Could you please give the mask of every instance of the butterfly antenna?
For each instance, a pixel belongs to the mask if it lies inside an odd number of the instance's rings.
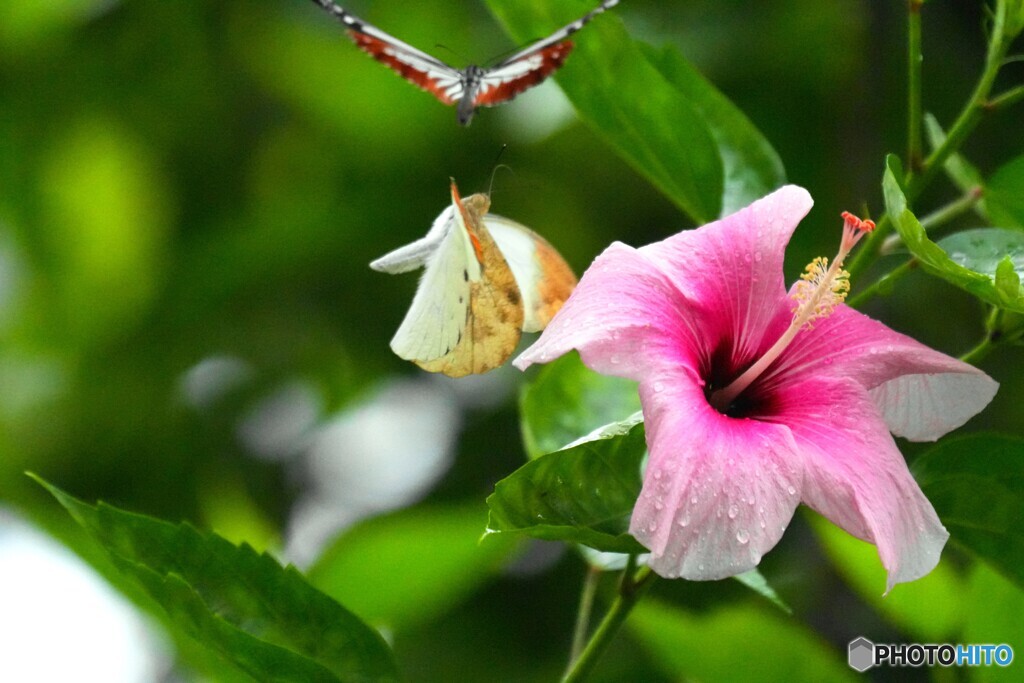
[[[463,55],[443,44],[438,43],[434,45],[435,48],[448,52],[456,57],[464,63],[468,63],[471,61]],[[314,2],[320,2],[321,0],[314,0]],[[329,0],[322,0],[324,1],[331,1]]]
[[[491,197],[494,195],[495,185],[495,176],[498,175],[498,170],[503,168],[514,176],[516,172],[507,164],[499,164],[494,171],[490,172],[490,186],[487,190],[487,197]]]

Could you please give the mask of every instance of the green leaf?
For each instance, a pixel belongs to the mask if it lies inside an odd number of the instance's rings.
[[[721,215],[730,214],[766,195],[786,182],[785,170],[777,153],[764,136],[737,107],[708,81],[673,47],[658,49],[646,44],[640,43],[642,49],[649,60],[679,93],[683,95],[704,119],[717,145],[723,163],[724,181]]]
[[[257,553],[247,545],[236,546],[214,534],[201,532],[186,524],[174,525],[157,519],[123,511],[102,503],[92,507],[35,477],[106,550],[120,571],[136,579],[182,630],[260,681],[303,681],[346,682],[395,681],[399,677],[390,650],[378,633],[330,598],[313,588],[293,567],[283,567],[269,555]]]
[[[697,108],[666,79],[647,59],[639,43],[631,39],[614,10],[598,17],[579,35],[574,52],[556,78],[582,118],[640,173],[645,176],[699,224],[716,218],[721,210],[724,185],[723,165],[714,136]],[[545,35],[593,9],[594,0],[564,0],[556,4],[546,0],[488,0],[488,5],[517,41],[524,42]]]
[[[882,595],[886,584],[886,573],[874,545],[857,539],[818,515],[808,515],[811,525],[828,557],[850,586],[885,618],[922,642],[941,642],[958,632],[963,614],[964,583],[948,561],[943,561],[930,573],[915,581],[897,584],[888,595]]]
[[[576,542],[606,552],[643,553],[647,550],[628,534],[628,520],[641,489],[641,463],[646,453],[644,426],[634,421],[620,424],[620,430],[628,428],[626,433],[585,442],[535,459],[496,484],[495,491],[486,501],[490,509],[487,534],[516,533],[543,539]]]
[[[1024,272],[1024,232],[994,228],[980,228],[956,233],[940,240],[937,245],[943,249],[954,263],[971,271],[991,277],[996,291],[1003,300],[1012,300],[1020,291],[1020,273]]]
[[[573,352],[543,366],[530,382],[525,385],[520,396],[520,407],[523,437],[528,456],[532,459],[559,449],[602,426],[623,419],[639,410],[640,405],[636,382],[595,373],[584,365],[577,354]]]
[[[887,172],[891,173],[892,177],[895,181],[901,193],[906,194],[905,178],[906,178],[902,162],[899,156],[895,154],[890,154],[886,156],[885,161]]]
[[[945,440],[929,450],[915,461],[913,469],[921,488],[932,503],[955,542],[982,558],[1024,589],[1024,527],[1020,524],[1024,517],[1024,440],[1014,437],[991,434],[979,434]]]
[[[844,656],[832,649],[799,622],[773,611],[750,605],[723,606],[708,614],[697,615],[648,599],[636,606],[628,622],[630,630],[668,676],[675,680],[750,682],[771,681],[855,681],[859,679],[846,664]],[[766,656],[748,656],[754,650]]]
[[[1009,287],[1010,280],[1004,266],[998,282],[995,267],[989,272],[980,272],[971,267],[965,253],[955,252],[952,257],[943,247],[929,239],[920,223],[907,206],[905,195],[888,159],[883,182],[883,190],[887,210],[905,245],[927,271],[965,290],[982,300],[997,306],[1018,312],[1024,312],[1024,295],[1018,286],[1016,291]],[[972,251],[997,264],[1007,256],[1012,258],[1014,254],[1008,251],[1011,245],[1019,244],[1008,235],[997,234],[1007,231],[985,232],[983,240],[975,237],[976,245]],[[942,241],[947,246],[951,237]]]
[[[486,581],[518,545],[513,539],[491,538],[479,543],[483,506],[477,501],[471,504],[411,508],[363,522],[342,534],[323,554],[309,571],[310,582],[369,621],[399,629],[425,622],[452,607]]]
[[[787,614],[792,614],[792,610],[788,604],[781,598],[763,575],[756,568],[734,576],[733,578],[768,600],[778,607]]]
[[[986,202],[993,224],[1005,227],[1024,229],[1024,156],[1020,156],[996,170],[990,178],[985,191]]]

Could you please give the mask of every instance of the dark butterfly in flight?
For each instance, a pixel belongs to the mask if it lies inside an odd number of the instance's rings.
[[[597,15],[618,4],[619,0],[605,0],[596,8],[581,18],[565,26],[544,39],[530,45],[491,67],[470,65],[463,69],[457,69],[359,19],[330,0],[312,0],[346,25],[348,34],[358,47],[415,85],[432,94],[446,105],[456,104],[459,124],[468,125],[477,107],[495,106],[542,82],[562,65],[573,48],[573,43],[567,39]]]

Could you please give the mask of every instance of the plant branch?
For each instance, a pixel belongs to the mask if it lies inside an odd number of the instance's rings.
[[[976,205],[983,195],[983,189],[976,186],[954,201],[921,218],[919,222],[926,232],[944,224],[970,210]],[[902,241],[898,233],[888,236],[883,242],[879,252],[884,255],[891,253]]]
[[[991,39],[988,46],[985,68],[973,93],[942,144],[931,153],[924,163],[924,170],[917,183],[910,183],[908,190],[908,203],[913,201],[923,188],[941,168],[947,157],[960,148],[964,141],[980,120],[982,115],[988,108],[988,98],[999,70],[1003,64],[1009,45],[1004,29],[1006,17],[1003,10],[995,12]]]
[[[1000,8],[995,14],[983,72],[971,96],[941,144],[924,160],[920,174],[914,175],[907,184],[905,192],[908,206],[912,206],[925,187],[929,185],[940,171],[948,157],[959,149],[985,113],[991,110],[992,104],[988,98],[1000,67],[1004,62],[1009,43],[1005,28],[1005,6],[1000,4]],[[869,236],[846,268],[852,276],[861,272],[878,256],[882,244],[892,229],[892,223],[887,214],[881,217],[874,232]],[[1010,91],[1011,101],[1015,101],[1024,95],[1017,95],[1015,91]]]
[[[1011,89],[989,100],[987,107],[987,111],[994,111],[1006,107],[1011,106],[1024,99],[1024,84]]]
[[[922,55],[921,28],[921,8],[924,0],[908,0],[908,136],[907,156],[908,168],[908,179],[918,171],[922,161],[922,100],[921,93]]]
[[[634,606],[657,576],[646,566],[634,571],[636,566],[635,555],[631,557],[623,573],[617,597],[588,643],[562,680],[562,683],[577,683],[583,680],[592,670],[609,645]]]
[[[975,347],[959,357],[960,360],[971,365],[976,365],[982,360],[994,349],[996,345],[993,341],[990,335],[987,334]]]
[[[594,566],[589,566],[584,580],[573,637],[569,663],[570,671],[572,666],[579,657],[585,646],[596,590],[602,571]]]
[[[906,261],[881,277],[848,301],[847,304],[854,308],[858,308],[875,296],[891,291],[895,284],[907,274],[917,267],[918,263],[915,258],[911,258]]]
[[[959,357],[961,361],[976,365],[989,355],[995,349],[1004,345],[1020,344],[1024,334],[1024,326],[1020,325],[1021,320],[1020,315],[995,306],[993,306],[985,325],[986,332],[984,337],[971,349]]]

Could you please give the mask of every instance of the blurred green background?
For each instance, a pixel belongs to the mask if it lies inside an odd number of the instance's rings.
[[[0,5],[0,507],[41,527],[105,567],[68,518],[23,472],[31,469],[75,495],[218,531],[306,567],[343,527],[393,509],[420,505],[396,519],[400,529],[361,527],[367,541],[337,584],[364,573],[370,587],[322,585],[365,618],[385,624],[409,680],[552,680],[564,665],[584,563],[575,553],[540,543],[521,548],[510,566],[505,551],[439,550],[451,536],[474,543],[485,522],[484,496],[524,459],[514,404],[521,374],[510,368],[458,382],[428,376],[391,354],[387,344],[411,300],[417,278],[371,272],[368,261],[423,234],[446,204],[449,176],[467,193],[492,189],[492,209],[544,233],[579,273],[613,239],[640,246],[692,223],[578,120],[552,81],[495,110],[481,110],[467,130],[456,125],[455,114],[354,49],[337,23],[307,0],[260,2],[68,0],[58,3],[18,0]],[[879,185],[886,151],[904,151],[904,2],[796,0],[748,2],[628,0],[598,21],[623,21],[636,38],[675,45],[753,120],[780,153],[790,181],[808,187],[817,202],[786,256],[791,280],[813,256],[835,251],[841,210],[881,212]],[[795,628],[844,674],[845,643],[860,634],[882,642],[958,635],[968,622],[999,643],[1007,623],[1023,634],[1021,594],[950,547],[937,578],[897,589],[882,609],[830,564],[828,546],[801,514],[761,569],[796,613],[790,619],[734,582],[658,585],[653,597],[688,616],[661,627],[656,603],[617,641],[597,680],[674,680],[678,641],[691,643],[695,658],[720,659],[723,669],[698,670],[712,680],[770,628]],[[345,5],[364,19],[456,65],[487,60],[515,47],[483,5],[473,2],[361,2]],[[984,56],[983,5],[934,1],[924,7],[924,106],[947,126],[969,93]],[[966,294],[918,273],[867,312],[953,356],[970,348],[982,333],[983,308]],[[1020,374],[1011,351],[999,351],[982,364],[1003,386],[991,407],[966,427],[1020,433]],[[964,151],[986,174],[1022,151],[1019,109],[986,120]],[[398,602],[388,619],[373,613],[375,565],[394,568],[395,583],[438,572],[444,599]],[[217,664],[187,653],[168,676],[190,680],[196,670],[218,679]],[[920,203],[931,208],[956,196],[943,180]],[[988,609],[949,594],[969,588],[989,597]],[[436,564],[465,551],[468,570]],[[810,667],[795,678],[814,681],[826,670]],[[900,591],[917,619],[900,613]],[[1015,618],[991,608],[1019,605]],[[870,548],[864,571],[879,568]]]

